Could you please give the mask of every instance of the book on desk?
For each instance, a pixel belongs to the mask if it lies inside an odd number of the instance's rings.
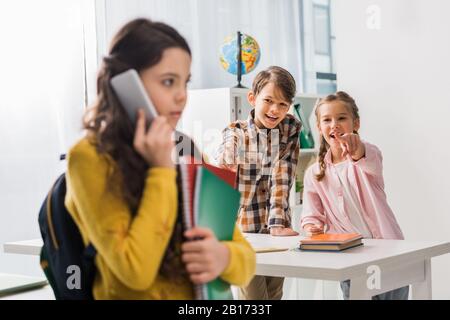
[[[278,252],[287,251],[290,249],[286,247],[254,247],[255,254],[256,253],[265,253]]]
[[[337,252],[364,245],[363,244],[362,239],[363,239],[362,235],[358,233],[350,233],[348,234],[323,234],[313,235],[307,238],[300,240],[299,249],[305,251],[328,251]]]

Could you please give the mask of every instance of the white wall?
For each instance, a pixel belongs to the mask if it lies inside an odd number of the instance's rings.
[[[8,254],[3,253],[3,242],[33,239],[40,237],[37,220],[39,208],[51,184],[59,173],[65,169],[64,163],[59,161],[59,154],[65,152],[81,133],[81,118],[86,100],[84,52],[91,43],[84,46],[85,34],[83,28],[88,0],[71,0],[67,1],[53,0],[9,0],[0,2],[0,38],[2,42],[0,53],[0,86],[1,90],[0,109],[0,272],[34,275],[41,275],[38,257]]]
[[[338,88],[347,91],[356,98],[361,110],[362,136],[380,147],[384,156],[384,174],[388,199],[408,240],[450,240],[450,171],[447,167],[450,163],[449,137],[450,99],[450,21],[447,16],[450,11],[450,1],[444,0],[337,0],[336,7],[337,63]],[[450,299],[450,254],[432,260],[433,272],[433,299]]]

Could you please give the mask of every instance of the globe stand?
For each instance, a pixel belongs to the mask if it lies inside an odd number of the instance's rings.
[[[237,49],[238,47],[237,54],[237,78],[238,84],[233,88],[246,88],[241,84],[242,72],[242,44],[241,39],[242,35],[240,31],[237,31]]]

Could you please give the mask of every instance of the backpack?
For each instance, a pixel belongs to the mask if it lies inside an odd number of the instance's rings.
[[[43,246],[41,250],[40,259],[41,266],[57,300],[93,300],[93,282],[95,277],[96,269],[94,261],[96,254],[95,248],[90,244],[85,248],[80,232],[78,228],[65,206],[64,202],[66,193],[66,178],[64,173],[58,177],[58,178],[50,190],[40,209],[38,221],[43,242]]]

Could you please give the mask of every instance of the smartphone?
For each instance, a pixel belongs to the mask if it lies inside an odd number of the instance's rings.
[[[130,69],[115,76],[110,81],[112,87],[124,109],[125,109],[129,117],[133,124],[136,124],[137,118],[137,113],[139,109],[144,109],[148,126],[157,115],[156,110],[142,83],[138,73],[135,69]]]

